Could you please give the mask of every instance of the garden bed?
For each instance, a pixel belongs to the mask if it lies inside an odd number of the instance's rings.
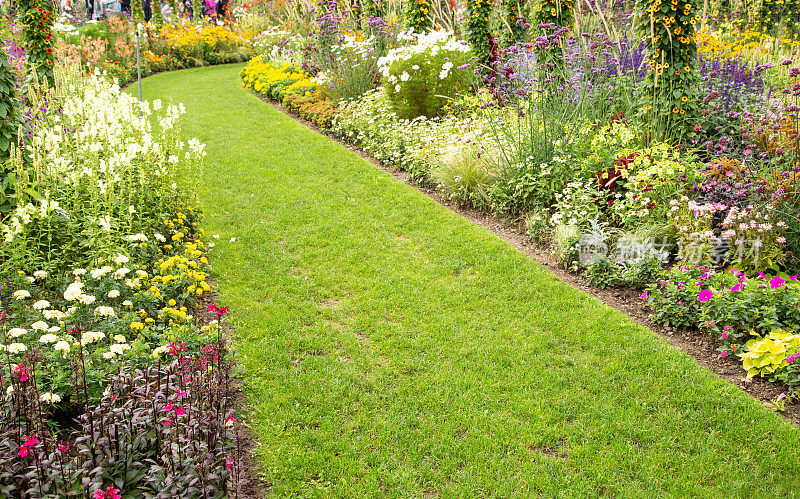
[[[714,339],[694,328],[664,326],[653,322],[649,305],[641,297],[641,290],[626,288],[600,289],[592,285],[585,276],[566,270],[563,265],[558,263],[550,247],[545,243],[533,241],[528,232],[524,219],[496,216],[485,210],[467,207],[460,203],[449,200],[436,188],[415,182],[407,171],[394,165],[383,163],[357,147],[332,135],[329,130],[293,113],[280,103],[265,96],[258,97],[315,132],[341,144],[408,185],[418,189],[432,199],[469,220],[489,230],[524,254],[545,266],[549,271],[568,284],[597,298],[607,305],[625,314],[656,333],[671,345],[681,350],[725,380],[738,387],[794,423],[800,425],[800,400],[793,398],[783,402],[778,410],[774,401],[783,399],[788,389],[781,383],[770,382],[761,378],[747,377],[747,372],[740,363],[727,360],[716,355],[718,344]]]

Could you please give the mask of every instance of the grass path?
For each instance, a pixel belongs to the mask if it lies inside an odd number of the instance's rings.
[[[263,475],[277,496],[505,496],[630,496],[787,497],[800,490],[800,438],[798,430],[628,318],[563,283],[492,234],[449,211],[334,142],[313,133],[240,88],[237,64],[162,74],[143,81],[145,98],[185,103],[189,114],[184,133],[208,143],[207,167],[201,182],[206,231],[221,234],[212,259],[223,303],[231,306],[240,341],[236,348],[249,405],[248,417],[260,442],[258,456]]]

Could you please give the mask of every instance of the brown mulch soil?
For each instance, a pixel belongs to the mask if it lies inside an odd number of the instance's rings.
[[[784,411],[778,411],[773,401],[781,394],[789,390],[781,383],[772,383],[760,378],[747,379],[746,372],[737,361],[728,361],[719,357],[716,352],[717,345],[715,340],[695,329],[665,327],[653,322],[650,317],[650,311],[643,300],[639,298],[642,291],[628,288],[610,289],[600,289],[590,286],[587,277],[572,273],[557,265],[547,246],[533,241],[527,234],[522,220],[494,216],[485,211],[464,207],[446,200],[434,189],[413,183],[407,172],[394,166],[382,163],[363,151],[333,136],[314,124],[291,113],[283,106],[262,96],[258,96],[281,112],[319,134],[336,141],[401,181],[417,189],[443,206],[492,232],[524,254],[541,264],[562,281],[595,297],[607,305],[625,314],[641,325],[650,329],[674,347],[680,349],[721,378],[738,387],[794,424],[800,424],[800,400],[791,400],[785,403]]]

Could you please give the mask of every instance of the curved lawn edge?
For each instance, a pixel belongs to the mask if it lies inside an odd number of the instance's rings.
[[[190,114],[183,133],[208,143],[207,171],[200,181],[208,234],[222,234],[212,259],[221,298],[231,306],[239,340],[237,347],[253,431],[258,436],[261,470],[277,495],[316,494],[420,495],[433,492],[461,495],[649,495],[659,493],[708,496],[755,495],[768,497],[791,494],[798,487],[799,434],[791,425],[627,317],[566,284],[495,236],[389,176],[342,146],[311,131],[239,87],[237,64],[164,73],[143,82],[144,98],[182,101]]]

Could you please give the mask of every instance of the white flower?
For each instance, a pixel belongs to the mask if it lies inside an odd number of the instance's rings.
[[[32,295],[26,290],[17,290],[11,295],[17,300],[21,300],[29,297]]]
[[[33,273],[33,276],[37,279],[45,279],[48,277],[48,273],[47,272],[42,270],[38,270]]]
[[[58,326],[53,326],[46,330],[50,333],[56,333],[60,331],[62,329]]]
[[[107,360],[111,360],[112,359],[116,356],[115,353],[111,352],[104,352],[102,355],[103,358]]]
[[[13,385],[10,385],[6,390],[6,394],[9,395],[13,394],[14,390],[14,389]]]
[[[131,348],[130,345],[117,343],[110,346],[109,350],[115,354],[120,355],[121,355],[125,352],[124,351]]]
[[[127,341],[126,337],[122,335],[118,334],[113,337],[114,341],[120,343],[126,343]]]
[[[104,266],[98,269],[93,269],[90,273],[90,274],[93,278],[98,279],[105,276],[106,274],[112,270],[113,270],[112,267],[108,266]]]
[[[31,276],[26,276],[25,279],[28,283],[32,283],[35,282],[35,278]]]
[[[50,392],[45,392],[47,393],[43,393],[40,397],[40,401],[51,404],[60,402],[62,398],[58,395]]]
[[[58,352],[61,352],[63,357],[67,357],[66,356],[70,351],[70,346],[68,342],[63,340],[57,342],[54,346],[54,350]]]
[[[95,309],[94,314],[97,316],[107,317],[111,317],[116,315],[114,310],[112,307],[104,306],[100,306]]]
[[[166,238],[162,235],[159,233],[155,233],[154,236],[155,239],[162,243],[166,241]]]
[[[46,300],[39,300],[33,304],[33,308],[36,310],[42,310],[50,307],[50,302]]]
[[[114,298],[118,298],[120,296],[120,292],[117,290],[112,290],[108,292],[108,297],[114,299]]]
[[[42,331],[46,330],[50,327],[49,326],[46,322],[42,321],[37,321],[30,326],[34,330]]]
[[[82,291],[83,283],[79,281],[75,281],[68,286],[64,293],[64,299],[68,301],[74,301],[78,299],[82,295]]]
[[[152,351],[152,357],[157,357],[167,352],[169,346],[165,345],[164,346],[160,346],[156,348]]]
[[[42,310],[43,317],[47,320],[61,320],[67,317],[65,313],[58,310]]]
[[[122,305],[126,307],[132,307],[133,305],[133,304],[130,300],[126,300],[122,302]]]
[[[233,237],[234,238],[231,238],[229,242],[234,243],[236,242],[237,238]]]
[[[82,294],[78,297],[78,301],[82,304],[87,305],[93,304],[96,299],[96,297],[92,295],[88,295]]]
[[[39,339],[38,341],[44,344],[54,343],[58,341],[58,337],[54,334],[48,333],[49,334],[42,335]]]
[[[147,236],[142,233],[138,233],[140,234],[129,235],[125,236],[125,239],[130,242],[147,242],[148,240]]]
[[[27,346],[25,344],[19,343],[11,343],[13,344],[9,345],[7,349],[10,354],[16,354],[24,352],[27,350]]]
[[[131,271],[126,267],[122,267],[120,268],[114,272],[113,277],[113,278],[117,280],[122,279]]]
[[[80,343],[82,347],[95,342],[96,342],[105,338],[105,334],[102,332],[87,331],[82,334]]]
[[[77,277],[77,276],[81,276],[86,274],[87,273],[86,269],[80,268],[73,270],[72,274]]]
[[[216,234],[212,235],[212,238],[217,239],[221,238],[220,237],[220,235],[219,234]]]
[[[120,254],[118,254],[113,261],[119,265],[122,265],[129,262],[129,258],[127,256]]]
[[[27,333],[27,330],[22,328],[12,328],[7,332],[7,336],[11,338],[17,338]]]

